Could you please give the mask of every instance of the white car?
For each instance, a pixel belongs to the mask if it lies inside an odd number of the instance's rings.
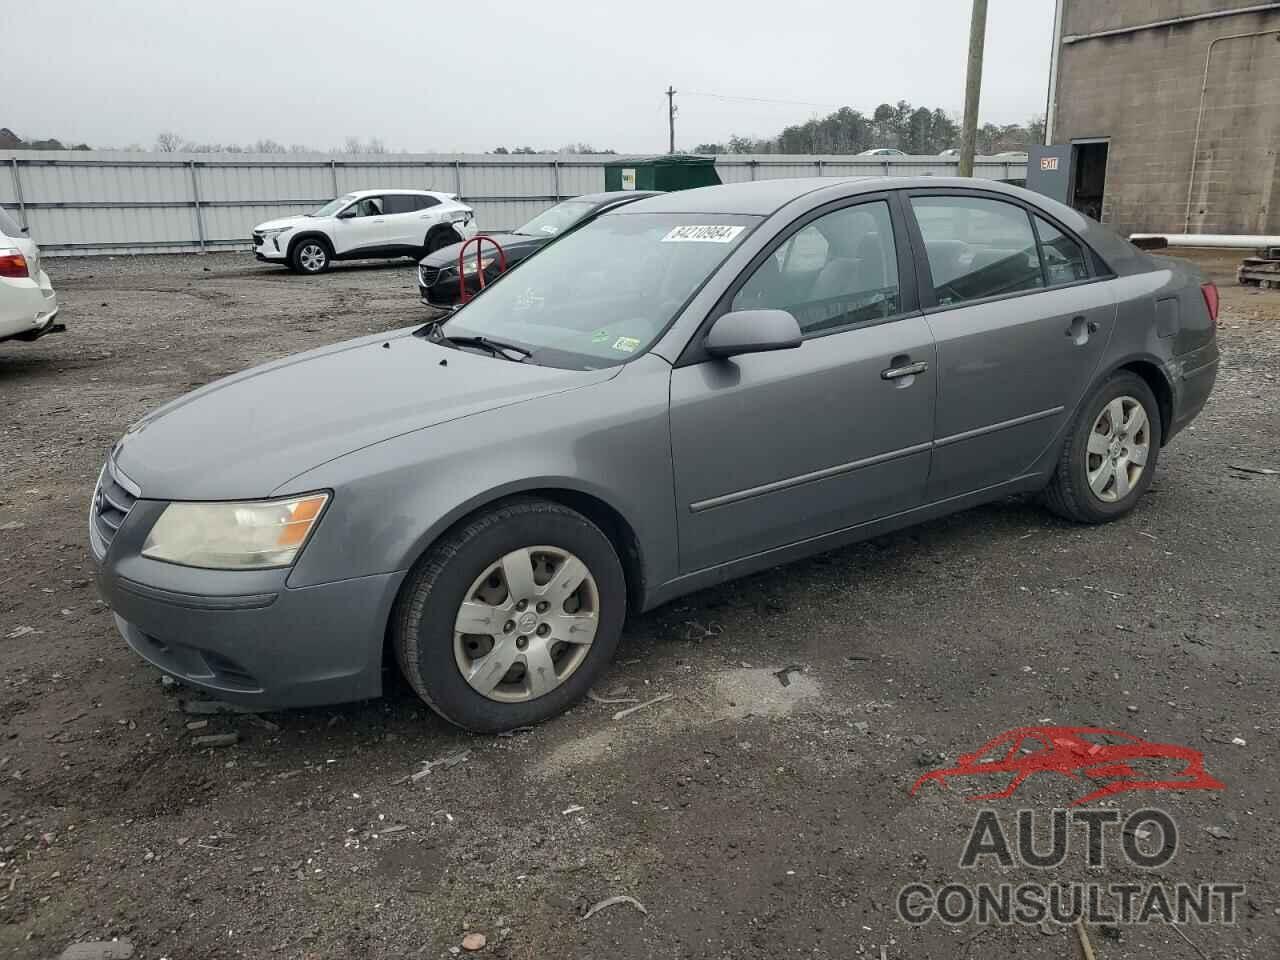
[[[258,260],[286,264],[298,273],[316,274],[327,270],[334,260],[409,257],[418,259],[433,251],[476,235],[473,209],[460,202],[456,194],[417,190],[385,189],[355,191],[332,200],[312,213],[264,222],[253,229],[253,251]]]
[[[904,151],[894,148],[873,148],[861,152],[855,155],[861,157],[904,157],[908,155]]]
[[[0,208],[0,341],[11,340],[31,341],[49,333],[64,330],[65,326],[57,321],[59,305],[49,277],[41,267],[38,247],[4,210]]]

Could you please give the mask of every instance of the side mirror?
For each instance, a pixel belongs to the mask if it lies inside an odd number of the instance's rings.
[[[355,207],[349,207],[337,214],[337,219],[351,219],[357,217],[357,212]]]
[[[758,309],[726,313],[716,320],[704,341],[705,350],[714,357],[725,358],[736,355],[790,349],[800,346],[802,337],[798,323],[792,314],[784,310]]]

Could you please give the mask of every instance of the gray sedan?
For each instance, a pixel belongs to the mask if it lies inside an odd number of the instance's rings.
[[[1217,293],[1187,264],[1147,255],[1071,209],[1016,188],[970,179],[764,180],[646,198],[604,215],[511,271],[443,323],[350,341],[280,360],[218,381],[160,408],[132,427],[110,454],[93,497],[89,530],[102,592],[126,641],[144,658],[183,682],[254,708],[312,705],[378,696],[390,655],[422,698],[448,720],[476,731],[497,731],[550,718],[579,700],[608,667],[626,617],[705,586],[1018,492],[1041,491],[1050,510],[1080,523],[1101,523],[1128,513],[1151,482],[1160,449],[1201,410],[1215,381]]]

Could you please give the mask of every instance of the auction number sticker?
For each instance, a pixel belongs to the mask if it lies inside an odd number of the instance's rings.
[[[668,234],[663,237],[661,242],[696,242],[731,243],[743,231],[744,227],[735,225],[687,225],[673,228]]]

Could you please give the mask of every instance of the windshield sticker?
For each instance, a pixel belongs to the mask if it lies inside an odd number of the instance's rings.
[[[630,353],[635,351],[640,344],[640,339],[629,337],[620,337],[612,344],[612,349],[617,351]]]
[[[592,335],[591,342],[596,343],[601,343],[606,342],[610,337],[610,332],[606,329],[602,328],[595,331]]]
[[[668,234],[663,237],[661,242],[697,242],[730,243],[743,231],[744,226],[724,225],[687,225],[673,228]]]

